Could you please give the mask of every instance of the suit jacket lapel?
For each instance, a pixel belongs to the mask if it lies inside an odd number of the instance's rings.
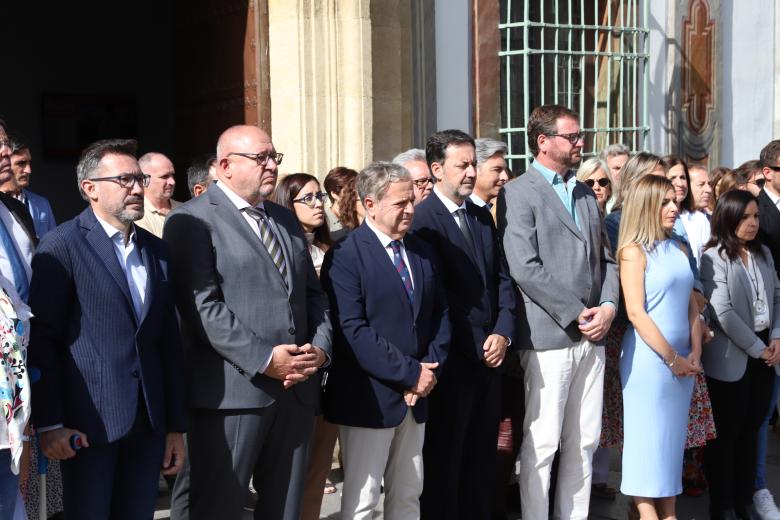
[[[281,243],[282,251],[287,267],[288,280],[285,281],[288,295],[292,293],[292,275],[294,271],[292,250],[292,241],[287,229],[280,225],[280,220],[277,216],[276,207],[270,204],[266,204],[265,207],[268,214],[273,221],[277,236]],[[274,263],[274,268],[276,267]]]
[[[133,307],[132,299],[126,277],[121,267],[117,258],[113,243],[103,228],[92,214],[91,227],[87,227],[86,239],[94,251],[100,259],[100,264],[104,266],[110,276],[119,287],[121,291],[124,295],[132,311]],[[87,219],[87,226],[91,223]],[[86,210],[91,213],[91,209]]]
[[[255,231],[233,203],[218,186],[211,186],[215,189],[210,189],[202,196],[209,196],[209,200],[214,206],[217,212],[228,226],[237,230],[242,236],[246,244],[257,252],[259,261],[266,262],[268,266],[278,273],[278,271],[266,248],[259,238]],[[284,281],[279,273],[278,282],[284,285]],[[289,287],[285,288],[289,291]]]
[[[383,247],[379,239],[373,231],[364,223],[352,233],[359,233],[362,240],[373,259],[373,263],[378,266],[378,269],[385,271],[384,277],[388,280],[396,287],[396,292],[399,298],[404,304],[409,305],[407,293],[400,276],[396,270],[387,252]],[[413,277],[414,285],[416,285],[416,278]],[[414,271],[411,276],[415,276]],[[417,290],[415,290],[415,299]],[[407,249],[407,257],[409,253]]]
[[[539,193],[541,200],[546,201],[550,201],[549,206],[555,213],[561,222],[580,239],[585,241],[584,236],[578,228],[572,217],[567,211],[563,203],[555,190],[541,173],[532,166],[531,166],[525,174],[529,176],[529,180],[534,189]]]
[[[403,241],[405,246],[410,265],[409,267],[413,280],[414,291],[413,292],[413,316],[416,321],[421,308],[424,289],[424,275],[420,258],[414,249],[407,246],[407,241]]]
[[[476,251],[472,251],[467,242],[454,217],[448,210],[444,204],[436,194],[431,194],[435,207],[437,217],[442,224],[449,239],[465,252],[472,263],[479,268],[475,257]],[[472,232],[472,236],[476,241],[476,226],[471,218],[469,224],[473,224],[469,227]],[[467,220],[469,218],[467,205]]]
[[[466,213],[470,229],[471,229],[474,242],[475,249],[474,253],[477,266],[482,275],[484,281],[487,279],[486,266],[487,261],[486,256],[486,247],[483,235],[484,228],[479,221],[475,214],[480,209],[474,204],[467,200],[466,203],[467,211]]]
[[[157,267],[156,263],[152,258],[147,245],[136,235],[136,245],[140,250],[142,260],[147,272],[147,280],[144,300],[139,323],[142,323],[145,319],[148,313],[155,294],[155,290],[157,277]]]

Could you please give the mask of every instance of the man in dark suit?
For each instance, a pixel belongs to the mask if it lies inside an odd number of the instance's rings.
[[[759,225],[759,238],[762,244],[769,248],[773,259],[776,271],[780,277],[780,140],[773,140],[764,147],[759,155],[765,184],[758,193]],[[774,412],[780,390],[780,376],[775,378],[769,409],[760,429],[757,442],[757,461],[755,485],[756,492],[753,497],[753,503],[762,518],[780,518],[780,513],[766,482],[766,463],[767,431],[769,423]]]
[[[293,213],[265,199],[273,192],[282,155],[277,153],[267,133],[255,126],[237,126],[226,129],[217,142],[217,181],[204,193],[172,211],[165,224],[164,239],[170,243],[174,267],[172,276],[182,327],[189,380],[189,516],[194,519],[240,518],[251,476],[259,495],[254,518],[298,520],[309,447],[321,381],[316,371],[326,362],[331,350],[331,329],[326,295],[320,288],[303,233]],[[187,496],[178,492],[176,482],[171,518],[186,518]]]
[[[0,245],[0,274],[13,283],[18,294],[27,302],[29,294],[29,285],[31,274],[31,262],[34,249],[37,244],[37,237],[32,217],[23,203],[0,191]],[[5,123],[0,119],[0,185],[13,180],[12,155],[13,144],[7,136]]]
[[[148,183],[135,158],[136,141],[111,140],[94,142],[83,153],[76,169],[81,194],[91,205],[78,216],[47,234],[34,257],[30,301],[35,316],[31,326],[30,365],[41,369],[41,380],[32,387],[35,401],[32,418],[40,434],[41,449],[47,457],[62,460],[65,516],[70,519],[126,519],[151,518],[155,506],[159,470],[169,475],[178,472],[184,457],[182,434],[185,429],[184,392],[181,351],[173,297],[169,286],[167,249],[163,241],[132,225],[143,213],[143,187]],[[74,452],[74,440],[84,447]]]
[[[341,519],[370,518],[380,499],[380,483],[384,480],[385,495],[384,514],[387,519],[420,518],[419,497],[422,490],[423,467],[422,452],[428,407],[426,398],[436,385],[437,373],[446,361],[450,338],[450,327],[442,280],[439,276],[435,253],[428,244],[406,234],[412,224],[414,195],[412,180],[407,170],[392,163],[379,162],[370,165],[358,175],[357,188],[366,212],[364,223],[328,252],[322,272],[323,284],[329,294],[336,331],[333,367],[329,372],[325,395],[325,417],[329,422],[340,425],[340,438],[345,477],[342,496]],[[438,475],[441,468],[431,468]]]
[[[442,284],[446,287],[452,331],[450,354],[441,374],[437,388],[430,398],[430,416],[426,427],[424,459],[426,468],[436,468],[426,472],[421,505],[422,518],[436,519],[443,518],[454,519],[489,518],[494,487],[496,451],[500,404],[500,381],[495,371],[502,363],[515,326],[515,308],[514,287],[502,256],[492,218],[487,209],[477,206],[469,200],[475,185],[475,142],[470,136],[459,130],[448,130],[430,135],[426,145],[427,162],[437,180],[431,196],[418,205],[411,234],[433,246],[439,257],[447,260],[442,263]]]

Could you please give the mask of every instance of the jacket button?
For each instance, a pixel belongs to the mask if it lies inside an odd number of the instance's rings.
[[[292,327],[288,329],[289,334],[294,335],[296,333],[296,329]]]
[[[137,378],[139,378],[139,374],[138,370],[133,370],[131,373],[132,377]]]

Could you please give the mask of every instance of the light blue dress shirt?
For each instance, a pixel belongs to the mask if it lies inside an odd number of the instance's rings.
[[[578,229],[581,230],[580,223],[577,214],[573,198],[573,191],[577,181],[575,172],[571,170],[567,172],[565,181],[562,176],[546,167],[537,161],[532,164],[544,177],[550,183],[562,202],[566,210],[572,217]]]
[[[96,215],[97,219],[111,240],[120,266],[126,277],[130,292],[136,318],[140,321],[146,294],[147,280],[147,270],[143,263],[136,241],[135,229],[133,226],[127,245],[125,245],[123,233]]]

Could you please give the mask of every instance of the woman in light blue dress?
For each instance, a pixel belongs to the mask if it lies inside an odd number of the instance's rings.
[[[619,260],[621,283],[630,325],[623,339],[620,366],[624,408],[624,443],[621,492],[634,498],[642,519],[675,519],[675,497],[682,492],[681,477],[689,410],[695,375],[700,371],[701,339],[697,307],[692,295],[693,277],[683,245],[669,238],[678,214],[673,186],[666,178],[649,176],[638,180],[624,202],[617,255]]]

